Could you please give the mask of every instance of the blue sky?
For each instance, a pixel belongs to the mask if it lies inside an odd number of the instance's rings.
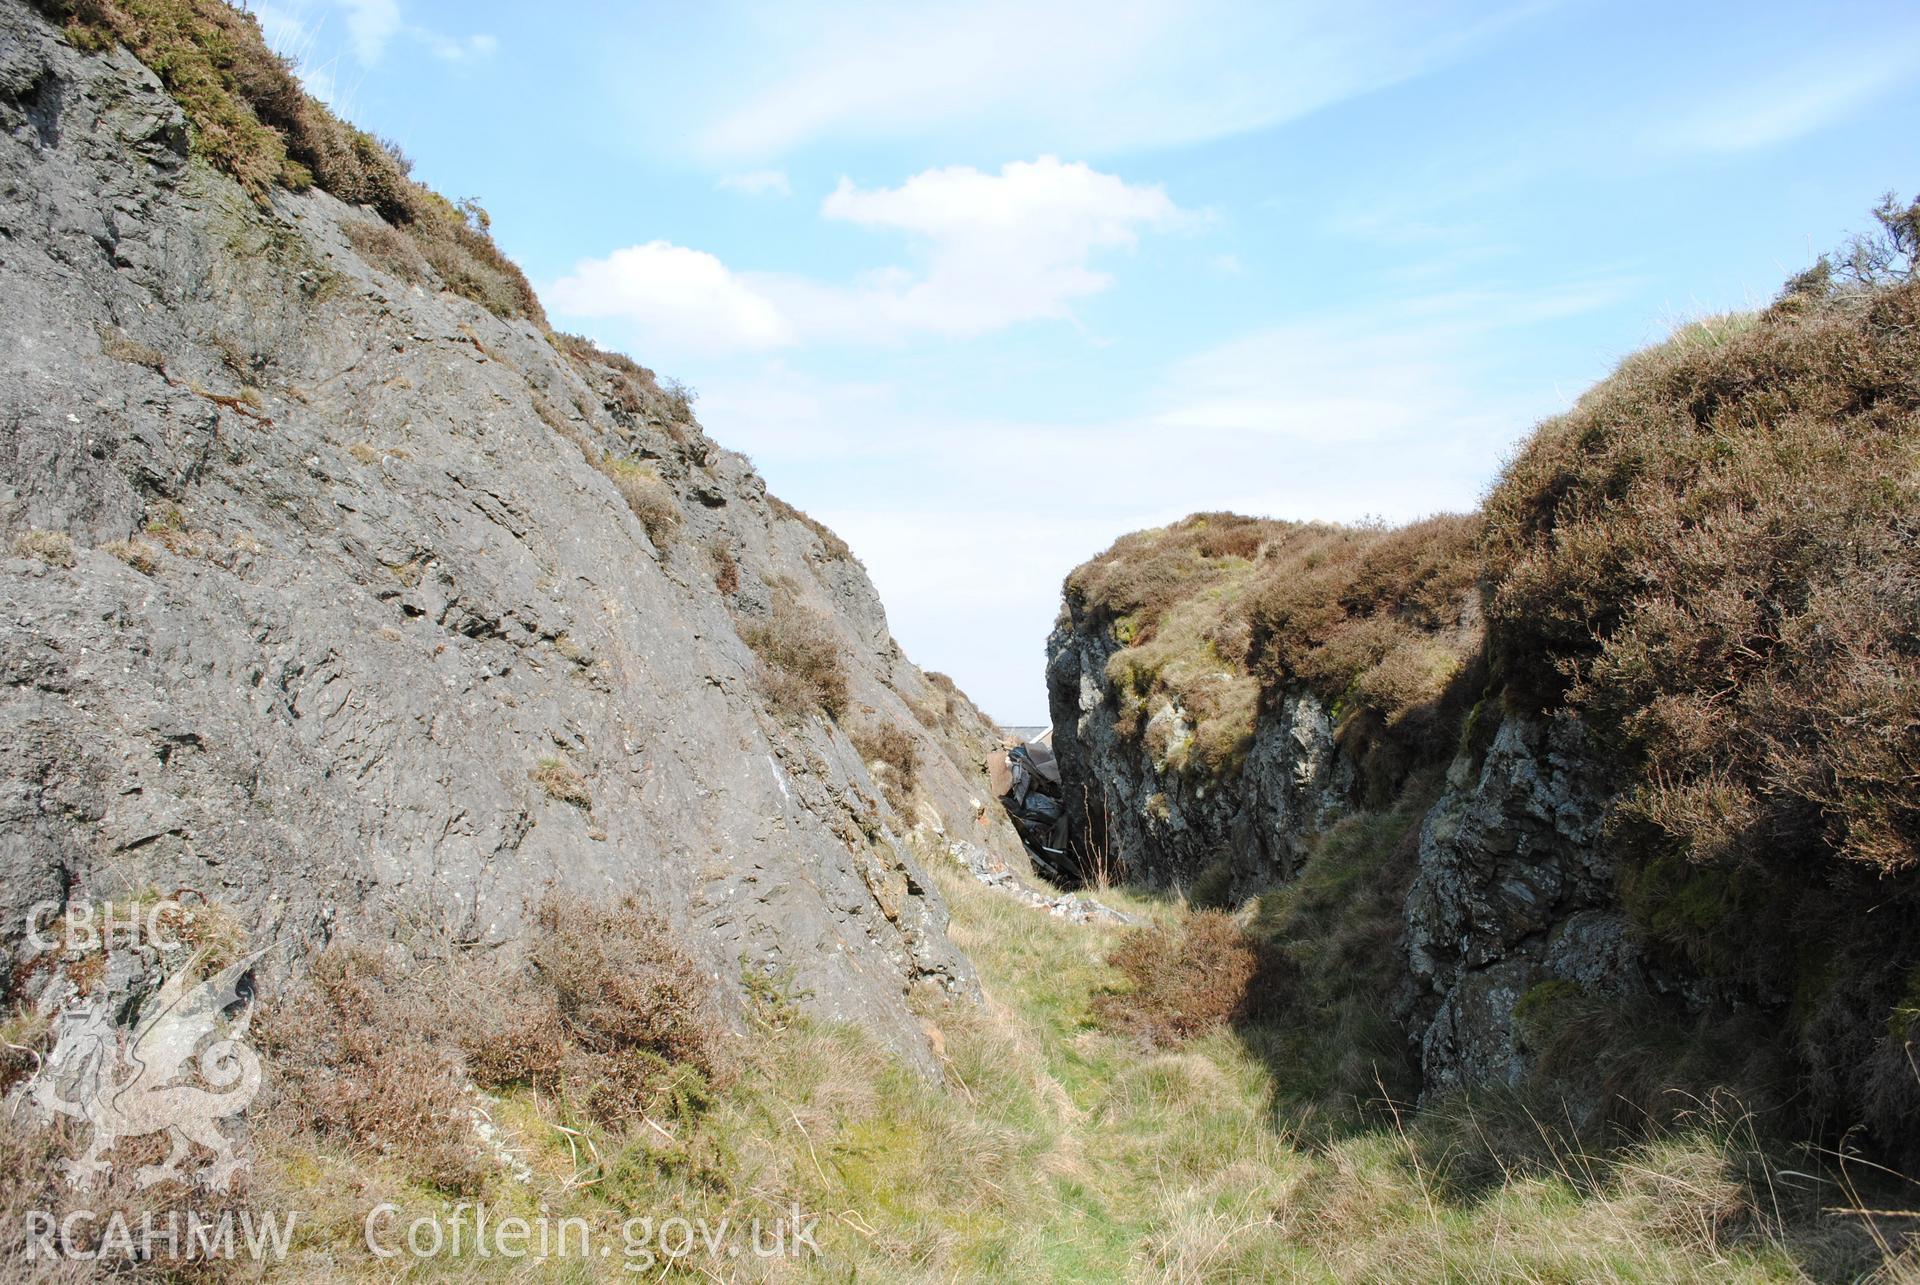
[[[929,5],[429,3],[425,0],[282,0],[250,6],[311,87],[357,123],[402,143],[425,182],[490,209],[496,238],[539,286],[552,319],[695,386],[708,432],[753,457],[774,490],[845,535],[880,587],[897,637],[921,665],[949,672],[995,717],[1045,723],[1042,649],[1064,573],[1126,531],[1217,507],[1291,518],[1398,520],[1473,505],[1514,443],[1634,349],[1699,315],[1764,304],[1785,277],[1862,225],[1881,192],[1920,190],[1920,8],[1903,4],[1367,3],[1363,0],[1067,0]]]

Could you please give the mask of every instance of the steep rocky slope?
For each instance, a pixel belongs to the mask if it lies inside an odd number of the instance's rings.
[[[904,996],[914,984],[967,992],[970,968],[945,937],[943,903],[905,841],[912,831],[961,835],[1018,865],[1021,850],[979,780],[992,729],[961,695],[902,656],[869,580],[841,542],[771,496],[746,458],[717,446],[644,369],[548,333],[534,303],[488,295],[484,227],[474,223],[423,257],[369,205],[248,176],[126,47],[86,51],[21,0],[0,0],[0,284],[9,341],[0,359],[1,518],[12,553],[0,565],[0,732],[9,747],[0,797],[0,943],[15,948],[31,904],[187,888],[230,905],[286,969],[337,937],[405,935],[485,950],[509,944],[547,885],[598,897],[638,890],[666,912],[716,976],[787,969],[818,1010],[859,1021],[917,1056],[921,1038]],[[799,635],[810,664],[840,671],[822,699],[793,701],[783,640]],[[867,765],[848,734],[911,746],[915,780]]]
[[[1368,981],[1346,997],[1400,1029],[1425,1090],[1548,1079],[1597,1114],[1727,1087],[1826,1137],[1858,1125],[1891,1154],[1915,1153],[1920,826],[1913,806],[1920,762],[1920,483],[1913,469],[1920,419],[1914,345],[1920,212],[1888,204],[1874,272],[1839,273],[1824,261],[1761,314],[1699,322],[1633,359],[1525,444],[1477,514],[1392,530],[1307,526],[1209,514],[1126,538],[1069,577],[1048,668],[1055,737],[1086,867],[1104,864],[1217,905],[1305,881],[1328,905],[1391,906],[1391,923],[1314,929],[1394,944],[1352,964]],[[1335,944],[1298,940],[1262,910],[1294,959],[1334,958]]]

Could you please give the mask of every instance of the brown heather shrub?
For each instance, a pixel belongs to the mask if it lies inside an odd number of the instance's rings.
[[[1172,1047],[1256,1014],[1263,1003],[1263,975],[1271,966],[1271,956],[1262,942],[1243,931],[1231,916],[1215,909],[1188,913],[1175,927],[1157,924],[1129,929],[1107,960],[1124,976],[1129,988],[1095,997],[1093,1009],[1097,1022],[1107,1030],[1134,1036],[1157,1046]]]
[[[255,1043],[271,1061],[273,1092],[269,1109],[288,1132],[396,1158],[411,1173],[445,1191],[463,1193],[478,1189],[483,1173],[465,1094],[466,1078],[457,1047],[446,1036],[445,993],[391,951],[339,943],[318,956],[307,979],[282,1000],[263,1006],[254,1025]]]
[[[1920,1076],[1913,1071],[1913,1030],[1898,1017],[1920,986],[1920,573],[1920,284],[1836,286],[1829,271],[1797,277],[1776,305],[1753,317],[1698,322],[1626,361],[1564,416],[1546,422],[1506,468],[1486,503],[1489,658],[1515,704],[1573,709],[1601,739],[1619,791],[1610,836],[1625,906],[1650,946],[1755,994],[1791,997],[1771,1006],[1802,1066],[1801,1103],[1816,1126],[1866,1120],[1894,1153],[1920,1160]]]
[[[768,618],[742,621],[739,626],[740,636],[762,661],[763,678],[769,697],[776,708],[789,715],[803,715],[817,710],[836,720],[844,711],[848,698],[848,682],[844,658],[830,626],[821,614],[796,602],[788,591],[776,591]]]
[[[710,978],[678,942],[666,920],[632,897],[608,906],[551,893],[537,910],[527,969],[491,1006],[476,1006],[462,1039],[475,1081],[492,1088],[525,1083],[560,1096],[578,1113],[606,1125],[624,1127],[654,1116],[678,1117],[702,1109],[712,1088],[730,1081],[736,1068]]]
[[[527,279],[494,245],[475,206],[465,211],[409,177],[410,164],[389,145],[345,123],[302,89],[289,63],[267,47],[255,17],[220,0],[34,0],[82,48],[102,50],[121,43],[152,68],[188,117],[194,151],[236,181],[261,204],[276,186],[299,192],[315,185],[352,205],[371,205],[382,218],[410,235],[450,288],[504,316],[525,316],[544,326],[544,315]]]
[[[855,724],[848,733],[850,739],[867,764],[880,766],[883,789],[896,807],[901,806],[910,798],[917,784],[919,765],[919,743],[912,733],[894,724],[867,718]]]
[[[1741,852],[1824,849],[1878,873],[1912,869],[1920,852],[1920,484],[1920,391],[1912,376],[1920,357],[1920,285],[1836,295],[1817,307],[1770,313],[1716,343],[1689,332],[1629,359],[1562,419],[1547,422],[1509,466],[1487,502],[1489,555],[1495,574],[1488,625],[1499,674],[1536,702],[1564,698],[1636,759],[1641,775],[1626,816],[1696,860],[1726,860]]]
[[[411,238],[383,221],[349,221],[343,229],[348,239],[360,256],[374,266],[409,283],[418,284],[427,278],[427,263],[419,248]]]

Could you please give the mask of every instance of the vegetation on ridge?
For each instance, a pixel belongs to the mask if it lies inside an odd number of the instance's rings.
[[[1691,1008],[1669,997],[1624,1004],[1569,992],[1535,997],[1532,1047],[1544,1069],[1606,1081],[1608,1099],[1633,1098],[1634,1061],[1671,1072],[1665,1086],[1738,1084],[1824,1137],[1867,1124],[1883,1154],[1920,1161],[1920,1074],[1920,604],[1920,207],[1890,198],[1875,212],[1880,229],[1793,279],[1767,310],[1694,322],[1633,357],[1520,446],[1477,513],[1393,530],[1279,523],[1211,513],[1122,539],[1067,580],[1067,602],[1081,628],[1106,630],[1116,649],[1107,670],[1121,726],[1158,754],[1156,711],[1173,702],[1196,721],[1195,746],[1246,744],[1256,710],[1282,691],[1309,690],[1331,703],[1368,786],[1394,786],[1423,761],[1481,747],[1508,711],[1573,713],[1594,733],[1613,796],[1606,840],[1623,909],[1654,960],[1705,980]],[[1170,764],[1230,772],[1238,758],[1216,754]]]
[[[1436,720],[1449,684],[1470,665],[1477,645],[1477,519],[1444,515],[1402,528],[1286,522],[1206,512],[1158,530],[1130,534],[1068,576],[1067,605],[1087,627],[1108,629],[1119,645],[1106,674],[1119,701],[1122,732],[1146,732],[1159,705],[1176,701],[1195,728],[1191,750],[1173,764],[1218,776],[1234,770],[1251,739],[1258,710],[1270,698],[1290,690],[1311,690],[1336,707],[1348,742],[1375,747],[1418,743]]]
[[[1565,415],[1544,424],[1507,467],[1485,504],[1489,644],[1494,677],[1518,704],[1572,709],[1600,736],[1619,791],[1609,834],[1625,904],[1649,943],[1709,977],[1775,1001],[1803,1071],[1798,1091],[1812,1119],[1868,1123],[1920,1160],[1920,1081],[1913,1072],[1920,928],[1920,304],[1913,268],[1920,209],[1890,200],[1878,211],[1882,234],[1854,241],[1838,269],[1823,259],[1759,315],[1703,320],[1627,360]]]
[[[500,315],[526,317],[545,327],[544,313],[526,277],[492,242],[485,211],[470,200],[457,205],[410,178],[410,164],[396,147],[346,123],[301,87],[288,61],[269,49],[254,16],[221,0],[33,0],[79,47],[99,50],[122,43],[153,70],[187,115],[194,153],[231,176],[257,201],[265,203],[276,187],[298,192],[315,186],[350,204],[368,206],[407,235],[448,287]],[[408,279],[417,277],[417,258],[386,241],[374,257]]]

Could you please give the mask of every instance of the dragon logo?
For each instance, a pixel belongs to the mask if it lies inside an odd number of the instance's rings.
[[[85,1154],[63,1166],[71,1185],[89,1187],[112,1170],[106,1156],[120,1140],[166,1132],[171,1148],[162,1163],[140,1167],[134,1178],[141,1188],[182,1176],[181,1167],[196,1143],[213,1155],[193,1178],[200,1185],[225,1192],[244,1161],[218,1123],[247,1109],[261,1086],[261,1061],[244,1040],[251,1017],[251,989],[245,982],[261,951],[188,986],[206,953],[203,948],[167,977],[148,1003],[141,1005],[130,1027],[116,1023],[106,998],[79,999],[64,1010],[57,1021],[55,1051],[27,1088],[29,1098],[43,1109],[85,1121],[93,1128]],[[203,1083],[191,1082],[190,1065]]]

